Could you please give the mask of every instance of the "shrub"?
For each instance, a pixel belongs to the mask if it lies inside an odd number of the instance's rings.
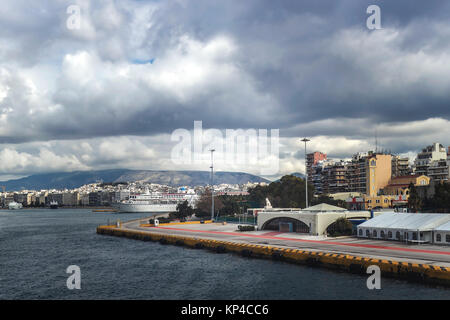
[[[161,218],[157,218],[160,224],[161,223],[169,223],[173,221],[173,219],[164,217],[159,217]],[[149,224],[154,224],[155,220],[154,218],[153,218],[149,220]]]
[[[348,220],[344,218],[338,218],[335,223],[328,227],[327,230],[328,234],[333,237],[344,236],[352,235],[353,227],[352,223]]]

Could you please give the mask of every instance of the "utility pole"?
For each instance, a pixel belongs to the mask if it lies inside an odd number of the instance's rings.
[[[211,208],[211,220],[214,220],[214,183],[214,176],[213,159],[213,153],[215,150],[216,149],[212,149],[208,150],[211,152],[211,168],[211,197],[212,201]]]
[[[307,158],[306,143],[310,141],[309,139],[305,138],[301,140],[301,141],[305,143],[305,192],[306,196],[305,203],[306,204],[305,208],[308,208],[308,179],[307,162]]]

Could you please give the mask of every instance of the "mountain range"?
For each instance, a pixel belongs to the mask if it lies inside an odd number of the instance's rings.
[[[110,170],[80,171],[70,172],[63,172],[36,174],[26,177],[18,179],[5,181],[0,181],[0,186],[5,186],[7,191],[13,191],[26,189],[30,190],[76,188],[86,184],[98,182],[134,182],[138,181],[175,186],[179,186],[188,185],[192,186],[199,185],[206,185],[210,183],[210,171],[167,171],[145,170],[112,169]],[[237,172],[216,172],[214,175],[214,184],[219,184],[223,183],[232,184],[243,184],[249,182],[271,182],[261,177],[247,173]]]

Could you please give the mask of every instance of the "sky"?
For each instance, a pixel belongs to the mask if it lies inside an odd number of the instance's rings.
[[[408,1],[262,0],[179,0],[147,1],[141,0],[49,1],[3,0],[0,9],[0,180],[46,172],[120,168],[160,170],[209,170],[209,145],[201,147],[202,161],[173,162],[174,132],[178,129],[187,130],[193,135],[194,121],[201,121],[204,130],[214,129],[225,134],[226,130],[249,129],[279,130],[279,147],[275,158],[271,156],[241,163],[221,161],[221,150],[216,151],[215,170],[247,172],[271,178],[294,172],[304,172],[304,146],[300,139],[308,136],[308,151],[323,151],[331,158],[349,158],[353,153],[374,150],[377,139],[377,148],[412,157],[426,146],[438,141],[446,147],[450,144],[450,1],[412,2]],[[369,30],[366,21],[372,15],[365,10],[374,3],[380,7],[381,29]],[[275,172],[261,172],[262,163],[277,161]],[[79,7],[79,13],[70,9]]]

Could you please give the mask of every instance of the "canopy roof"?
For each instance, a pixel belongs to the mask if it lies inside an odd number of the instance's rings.
[[[417,230],[430,230],[449,221],[450,221],[450,214],[439,214],[403,213],[384,213],[373,218],[359,225],[359,227],[379,228],[394,229]]]
[[[323,203],[303,209],[302,211],[315,212],[333,211],[337,211],[341,212],[343,211],[347,211],[347,209],[331,205],[324,203]]]
[[[436,231],[450,231],[450,221],[448,222],[443,224],[435,228]]]

